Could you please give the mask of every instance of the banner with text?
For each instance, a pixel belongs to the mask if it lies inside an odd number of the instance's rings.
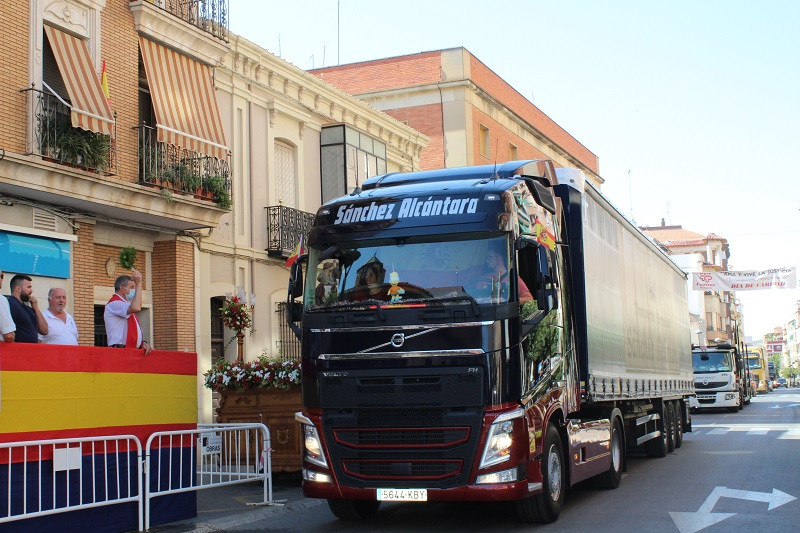
[[[693,273],[693,289],[705,291],[730,291],[753,290],[786,289],[795,289],[797,285],[796,267],[781,268],[758,271],[733,271]]]

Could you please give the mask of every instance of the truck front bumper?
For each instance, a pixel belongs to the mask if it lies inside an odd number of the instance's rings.
[[[541,492],[541,483],[530,483],[526,481],[481,485],[471,485],[446,489],[427,489],[427,501],[449,502],[466,501],[505,501],[518,500],[537,493]],[[322,483],[303,481],[303,492],[305,497],[329,499],[377,500],[376,488],[354,488],[341,486],[333,483]]]
[[[699,408],[717,408],[736,407],[740,404],[739,391],[722,391],[724,392],[706,393],[697,393],[696,395]]]

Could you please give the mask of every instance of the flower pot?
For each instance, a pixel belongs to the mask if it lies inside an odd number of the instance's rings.
[[[219,391],[220,401],[217,410],[217,421],[223,423],[240,422],[265,424],[269,429],[272,451],[271,457],[273,472],[299,472],[301,468],[301,428],[294,418],[294,414],[302,409],[301,387],[294,386],[287,389],[267,388],[244,391]],[[243,442],[242,446],[243,452],[246,446]],[[249,449],[254,450],[252,444]]]

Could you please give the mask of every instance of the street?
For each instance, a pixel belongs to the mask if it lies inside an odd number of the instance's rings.
[[[693,415],[694,432],[685,435],[683,446],[663,459],[650,459],[639,453],[628,457],[628,468],[618,489],[609,491],[596,489],[587,483],[568,492],[564,510],[556,523],[545,526],[518,523],[512,504],[384,504],[372,521],[344,522],[335,519],[324,502],[302,498],[296,482],[277,481],[276,498],[288,498],[286,507],[245,507],[243,502],[259,500],[260,486],[242,486],[232,501],[234,506],[224,513],[224,492],[201,491],[198,497],[198,517],[195,521],[155,529],[159,531],[428,531],[524,531],[545,528],[549,531],[585,531],[600,532],[639,531],[691,533],[700,530],[709,533],[737,530],[782,532],[797,531],[800,510],[800,476],[797,465],[800,455],[800,389],[782,389],[756,398],[740,413],[706,412]]]

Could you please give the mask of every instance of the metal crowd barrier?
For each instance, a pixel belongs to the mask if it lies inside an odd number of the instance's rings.
[[[144,516],[145,530],[150,528],[150,500],[158,496],[261,480],[264,486],[263,501],[247,505],[282,505],[272,500],[272,479],[270,437],[268,428],[262,423],[243,424],[229,423],[225,424],[198,424],[197,430],[154,432],[147,441],[144,464]]]
[[[7,500],[4,505],[0,499],[0,524],[29,518],[128,502],[138,502],[139,528],[142,529],[142,450],[140,440],[134,435],[107,436],[0,443],[0,494],[5,494]]]

